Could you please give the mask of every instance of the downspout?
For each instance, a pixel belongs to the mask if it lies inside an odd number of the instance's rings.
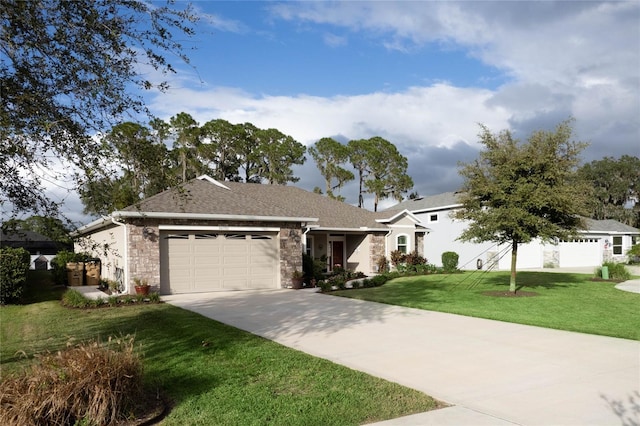
[[[116,221],[112,216],[111,220],[113,224],[121,226],[124,228],[124,276],[124,289],[122,294],[129,294],[129,271],[128,244],[129,246],[127,231],[125,223]]]

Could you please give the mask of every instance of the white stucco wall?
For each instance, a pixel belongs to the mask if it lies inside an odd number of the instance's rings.
[[[101,259],[101,278],[113,280],[116,280],[116,271],[119,267],[122,271],[125,267],[125,262],[124,258],[126,238],[125,237],[125,227],[115,225],[106,229],[87,235],[82,239],[75,243],[75,252],[87,252],[93,257]]]
[[[583,233],[578,241],[562,242],[555,244],[548,243],[544,244],[539,240],[535,240],[530,243],[520,245],[518,251],[517,268],[541,268],[550,266],[556,261],[555,267],[595,267],[601,265],[604,260],[611,260],[617,262],[627,262],[626,252],[632,245],[632,236],[627,234]],[[444,251],[452,251],[459,254],[459,269],[470,270],[476,269],[476,263],[478,259],[482,260],[484,270],[494,255],[503,255],[498,262],[498,270],[510,270],[511,250],[507,245],[498,246],[494,243],[487,242],[478,244],[456,240],[467,226],[465,222],[453,220],[450,216],[450,210],[433,211],[414,213],[430,230],[425,237],[425,256],[429,262],[442,267],[441,256]],[[611,246],[615,235],[622,237],[622,255],[613,255]],[[609,244],[608,248],[604,248],[607,240]],[[433,220],[436,214],[438,220]]]

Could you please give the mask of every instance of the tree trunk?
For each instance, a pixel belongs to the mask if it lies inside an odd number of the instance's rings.
[[[518,245],[517,241],[512,241],[511,267],[510,286],[509,291],[515,293],[516,291],[516,271],[517,253]]]
[[[359,169],[359,202],[358,207],[361,208],[363,207],[363,191],[362,186],[363,188],[363,173],[361,169]]]

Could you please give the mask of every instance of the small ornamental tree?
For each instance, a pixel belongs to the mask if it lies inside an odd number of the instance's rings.
[[[482,125],[479,136],[484,148],[474,162],[461,164],[459,172],[464,179],[460,201],[463,207],[454,214],[455,219],[468,221],[469,225],[458,238],[463,241],[507,243],[511,245],[511,267],[510,292],[516,292],[516,267],[518,246],[539,238],[544,241],[569,238],[585,226],[582,217],[588,214],[586,207],[590,192],[590,186],[578,178],[576,171],[579,164],[578,154],[586,147],[585,143],[571,141],[572,129],[570,120],[559,124],[554,131],[535,131],[524,144],[514,139],[507,129],[495,135]]]

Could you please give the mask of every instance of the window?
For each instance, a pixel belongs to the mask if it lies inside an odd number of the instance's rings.
[[[244,240],[246,239],[246,235],[244,234],[225,234],[225,238],[229,240]]]
[[[217,238],[217,234],[196,234],[195,237],[195,239],[215,239]]]
[[[307,235],[306,240],[305,252],[308,256],[313,257],[313,237]]]
[[[256,234],[252,234],[251,237],[252,240],[271,240],[272,238],[272,237],[268,235]]]
[[[189,235],[187,234],[170,234],[166,236],[165,239],[189,239]]]
[[[436,213],[434,213],[429,215],[429,222],[438,222],[438,214]]]
[[[622,236],[614,236],[613,239],[613,254],[616,255],[621,255],[623,254],[622,249]]]
[[[396,249],[401,252],[406,254],[407,253],[408,241],[408,237],[405,235],[398,235],[396,241]]]

